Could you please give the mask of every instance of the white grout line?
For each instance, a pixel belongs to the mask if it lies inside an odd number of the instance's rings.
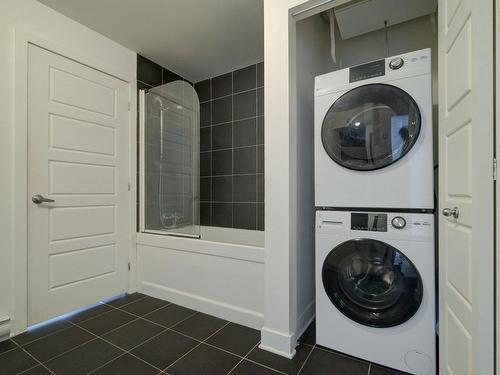
[[[187,355],[203,344],[210,345],[205,342],[205,341],[209,339],[220,331],[228,325],[230,324],[230,322],[226,322],[223,326],[206,338],[205,340],[201,341],[197,339],[184,334],[183,335],[192,339],[200,343],[198,343],[198,344],[182,356],[172,363],[165,368],[164,367],[163,372],[165,372],[176,363],[186,356]],[[178,332],[172,329],[169,329],[177,333],[182,334],[181,332]]]
[[[244,357],[242,357],[238,363],[225,375],[230,375],[245,359],[245,357],[259,345],[259,341],[258,343],[254,345],[251,350],[247,352]]]
[[[202,104],[209,102],[212,102],[217,100],[226,98],[228,97],[237,95],[254,91],[256,91],[261,88],[264,88],[264,85],[260,86],[259,87],[256,83],[256,87],[249,89],[241,91],[235,92],[233,92],[233,88],[231,94],[226,95],[213,98],[212,97],[208,100],[206,100],[202,102],[199,103]],[[232,73],[234,72],[229,72]],[[228,74],[230,73],[225,73]]]
[[[372,363],[370,361],[367,375],[370,375]]]
[[[299,375],[305,366],[310,357],[314,350],[316,345],[313,345],[313,346],[307,356],[305,360],[301,366],[297,374],[298,375]]]
[[[21,348],[25,353],[35,360],[38,364],[27,370],[26,371],[30,370],[31,369],[40,365],[52,374],[56,374],[46,366],[39,360],[30,353],[23,348]]]

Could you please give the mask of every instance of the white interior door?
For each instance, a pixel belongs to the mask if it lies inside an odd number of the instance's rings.
[[[129,115],[128,111],[129,87],[127,83],[77,62],[32,45],[29,49],[28,105],[28,139],[29,199],[38,194],[54,202],[29,203],[28,306],[28,323],[32,324],[49,319],[126,291],[128,286],[129,222]]]
[[[439,138],[440,230],[439,234],[440,310],[440,374],[494,375],[494,213],[493,148],[494,133],[493,88],[493,0],[439,0]],[[456,206],[458,217],[452,216]]]

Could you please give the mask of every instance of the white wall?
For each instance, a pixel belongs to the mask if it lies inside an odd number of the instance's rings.
[[[19,311],[14,311],[14,298],[26,298],[21,295],[14,295],[13,291],[14,269],[14,249],[19,245],[15,238],[14,218],[15,210],[14,201],[15,193],[24,187],[14,186],[14,161],[15,153],[20,151],[14,149],[14,72],[16,64],[15,57],[15,35],[17,31],[32,34],[53,44],[74,52],[77,56],[87,56],[93,61],[98,61],[105,72],[115,72],[133,82],[136,78],[136,57],[135,53],[42,5],[34,0],[2,0],[0,6],[0,81],[2,85],[0,92],[0,171],[1,175],[0,182],[0,316],[5,314],[22,320]]]
[[[178,237],[138,233],[137,238],[138,261],[137,265],[138,275],[138,291],[231,321],[260,330],[263,324],[264,260],[264,249],[258,246],[242,245]]]
[[[327,72],[331,69],[329,25],[323,18],[318,15],[297,22],[296,34],[297,33],[295,50],[296,60],[295,64],[297,125],[295,138],[297,151],[297,163],[296,167],[297,179],[297,221],[296,240],[297,244],[296,277],[296,308],[297,312],[296,337],[300,336],[315,316],[314,256],[315,252],[314,245],[314,135],[314,76]]]

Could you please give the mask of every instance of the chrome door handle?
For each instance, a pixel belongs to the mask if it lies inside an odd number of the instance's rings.
[[[32,202],[36,204],[47,203],[51,203],[56,201],[52,199],[46,198],[39,194],[36,194],[32,196]]]
[[[459,217],[459,211],[458,207],[454,207],[453,209],[448,208],[444,208],[442,211],[442,214],[447,217],[451,217],[450,216],[456,219]]]

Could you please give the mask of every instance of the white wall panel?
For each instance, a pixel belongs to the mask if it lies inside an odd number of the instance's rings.
[[[264,266],[262,262],[262,249],[247,246],[224,244],[224,250],[222,254],[210,253],[212,248],[217,247],[217,243],[199,240],[172,238],[161,236],[141,235],[138,239],[138,288],[141,292],[228,320],[258,329],[262,328],[263,320]],[[194,251],[188,251],[190,243],[196,244]],[[235,257],[231,257],[228,251],[232,246]],[[254,254],[261,253],[259,257]],[[245,256],[245,251],[250,254]]]

